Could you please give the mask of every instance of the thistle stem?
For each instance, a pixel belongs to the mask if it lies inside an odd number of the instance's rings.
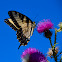
[[[53,51],[53,55],[55,62],[57,62],[57,57],[55,53],[55,46],[54,49],[51,51]],[[56,37],[57,31],[56,30],[58,29],[55,29],[55,39],[54,44],[56,44]],[[49,38],[50,42],[51,48],[53,48],[51,40],[51,37]]]
[[[62,50],[57,56],[58,57],[61,53],[62,55]]]
[[[51,47],[52,47],[51,37],[49,38]]]
[[[56,38],[57,32],[57,28],[55,28],[55,39],[54,44],[56,44]]]
[[[57,62],[57,57],[55,53],[55,46],[54,49],[51,51],[53,51],[53,55],[55,62]],[[55,28],[55,39],[54,44],[56,44],[56,38],[57,32],[57,28]]]
[[[62,62],[62,59],[60,59],[60,62]]]
[[[53,55],[55,62],[57,62],[57,57],[55,53],[55,50],[51,50],[53,51]]]

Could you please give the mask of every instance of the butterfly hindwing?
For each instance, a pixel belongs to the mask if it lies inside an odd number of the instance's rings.
[[[17,35],[16,33],[17,37],[17,38],[21,44],[20,44],[19,48],[21,45],[27,45],[27,44],[30,40],[30,36],[32,36],[34,28],[32,27],[33,23],[28,17],[18,12],[14,11],[9,11],[8,13],[10,17],[11,18],[5,19],[5,23],[7,23],[10,27],[16,31],[17,31]]]

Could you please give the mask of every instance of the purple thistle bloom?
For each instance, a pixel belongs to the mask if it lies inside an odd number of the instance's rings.
[[[53,28],[53,24],[52,24],[51,20],[47,19],[46,20],[44,19],[38,23],[37,26],[37,31],[40,33],[45,32],[45,31]]]
[[[24,58],[25,55],[26,57],[26,54],[31,54],[36,52],[40,52],[34,48],[29,48],[27,49],[23,52],[23,53],[21,57]]]
[[[45,57],[42,53],[38,52],[31,54],[29,58],[29,62],[47,62],[46,58]]]
[[[30,48],[26,49],[23,53],[22,56],[21,56],[23,61],[21,62],[47,62],[47,60],[44,55],[34,48]]]

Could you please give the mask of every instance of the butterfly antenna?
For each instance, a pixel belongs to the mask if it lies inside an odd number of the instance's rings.
[[[35,20],[38,16],[39,14],[35,16],[33,20]],[[38,22],[40,21],[36,21],[36,25]]]
[[[19,49],[21,45],[21,43],[18,48]]]
[[[36,15],[33,20],[35,20],[37,17],[37,15]]]

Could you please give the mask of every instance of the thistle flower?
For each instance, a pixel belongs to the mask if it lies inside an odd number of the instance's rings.
[[[44,18],[42,22],[40,21],[37,25],[37,31],[40,33],[44,32],[44,36],[47,38],[50,38],[52,36],[52,32],[48,29],[52,29],[53,28],[53,24],[52,24],[51,20],[47,19],[45,20]]]
[[[54,49],[50,48],[49,47],[49,52],[47,52],[48,56],[51,56],[49,57],[53,56],[53,51],[52,50]],[[55,50],[55,54],[59,53],[58,52],[58,47],[56,47]]]
[[[47,62],[47,60],[43,54],[34,48],[30,48],[26,49],[23,53],[21,57],[22,58],[22,62]]]
[[[52,24],[51,20],[47,19],[45,20],[44,18],[42,23],[41,20],[37,25],[37,31],[40,33],[45,32],[45,31],[53,28],[53,24]]]

